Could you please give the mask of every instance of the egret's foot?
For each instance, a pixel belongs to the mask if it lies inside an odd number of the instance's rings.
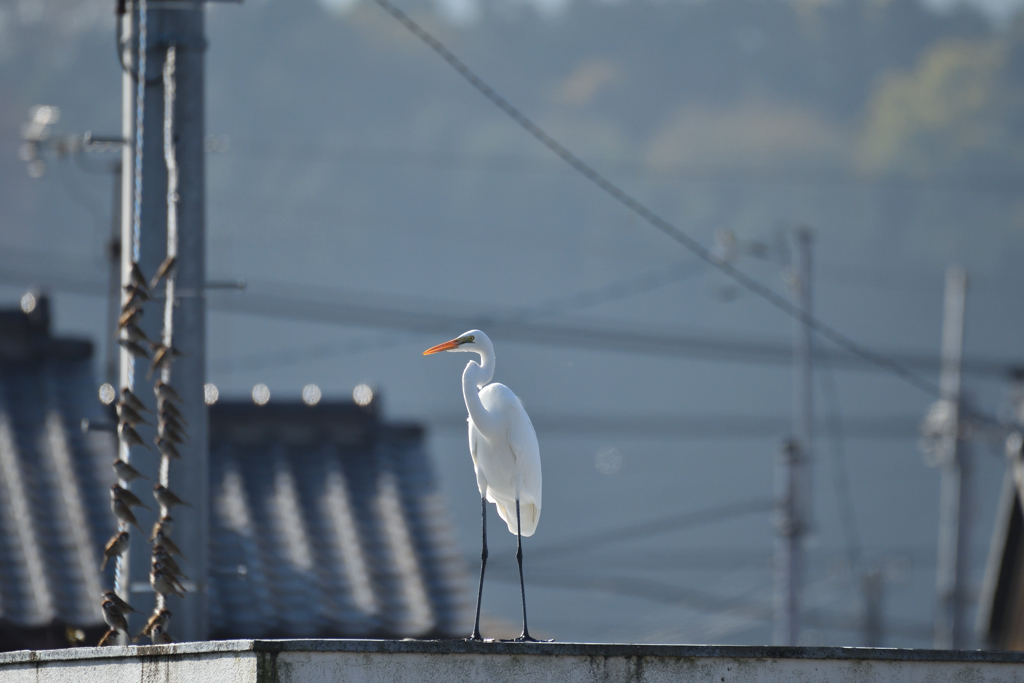
[[[474,633],[464,639],[463,638],[464,642],[483,642],[484,640],[478,630],[474,632]]]
[[[553,639],[543,640],[534,638],[525,631],[523,634],[509,642],[553,642]]]

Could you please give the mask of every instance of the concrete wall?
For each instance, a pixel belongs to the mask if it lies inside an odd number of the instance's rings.
[[[890,683],[965,683],[1024,682],[1024,653],[838,648],[795,648],[576,644],[568,643],[466,643],[459,641],[292,640],[288,641],[232,641],[175,644],[166,646],[88,648],[32,652],[0,653],[0,683],[140,682],[145,683],[255,683],[390,682],[525,681],[582,682],[611,681],[635,682],[690,681],[705,683],[843,683],[883,681]]]

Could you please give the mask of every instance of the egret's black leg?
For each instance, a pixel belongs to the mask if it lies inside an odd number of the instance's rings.
[[[523,631],[521,636],[515,640],[520,641],[525,641],[536,642],[536,640],[529,635],[527,624],[525,593],[525,586],[523,577],[522,560],[522,542],[520,512],[520,504],[517,498],[516,503],[517,529],[517,552],[516,556],[519,568],[523,613]]]
[[[468,640],[482,640],[481,634],[479,628],[483,586],[485,569],[488,556],[486,525],[486,497],[481,497],[482,537],[481,566],[474,630]]]

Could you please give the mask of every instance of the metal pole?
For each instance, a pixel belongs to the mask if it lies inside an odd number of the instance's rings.
[[[940,385],[946,416],[945,428],[938,455],[941,469],[941,483],[938,548],[937,593],[934,646],[938,649],[959,649],[965,646],[965,626],[964,611],[968,541],[968,487],[969,470],[965,445],[961,437],[961,369],[967,277],[963,267],[955,265],[947,268],[942,343],[942,365]]]
[[[107,324],[105,328],[109,336],[105,339],[104,354],[104,381],[116,387],[118,380],[118,344],[113,335],[121,304],[120,290],[121,282],[121,248],[122,206],[121,202],[123,189],[119,185],[118,178],[123,176],[122,163],[118,162],[112,166],[113,179],[112,187],[113,202],[111,234],[106,249],[109,262],[108,299]],[[126,146],[122,144],[122,155]]]
[[[785,444],[779,471],[781,495],[779,533],[776,549],[776,611],[774,640],[777,645],[797,645],[800,631],[800,601],[804,569],[803,543],[810,521],[810,465],[813,435],[812,346],[812,330],[808,322],[812,312],[811,280],[812,276],[811,255],[812,237],[809,228],[799,227],[796,231],[796,255],[793,272],[795,297],[804,317],[794,322],[794,438]]]
[[[191,579],[185,599],[171,597],[167,604],[173,615],[168,630],[177,641],[204,640],[208,635],[207,581],[208,495],[208,420],[202,391],[205,377],[205,302],[203,291],[205,270],[204,73],[204,3],[190,0],[166,0],[149,4],[147,15],[147,71],[144,114],[143,186],[139,265],[146,276],[152,278],[167,254],[167,175],[163,150],[163,85],[160,75],[168,46],[176,45],[175,145],[179,171],[177,289],[178,294],[174,314],[175,345],[182,354],[174,364],[174,387],[184,400],[181,410],[188,424],[188,443],[180,445],[181,460],[172,462],[171,481],[174,492],[191,506],[174,508],[173,538],[182,551],[181,568]],[[148,580],[151,557],[148,528],[156,519],[142,511],[138,517],[147,534],[132,533],[130,551],[130,603],[148,616],[156,600]],[[123,155],[122,208],[122,282],[127,284],[132,255],[132,225],[134,149],[128,144]],[[124,74],[124,137],[135,141],[135,81],[131,73]],[[147,301],[141,327],[151,340],[161,339],[163,301]],[[129,3],[125,21],[125,64],[134,64],[131,54],[137,47],[131,32],[138,19],[137,3]],[[158,480],[159,454],[137,448],[137,468],[153,482]],[[145,379],[149,366],[141,359],[135,371],[136,394],[153,407],[152,379]],[[139,424],[141,438],[152,444],[156,429]],[[143,618],[133,614],[132,628],[141,628]],[[121,373],[124,378],[128,366],[122,353]]]

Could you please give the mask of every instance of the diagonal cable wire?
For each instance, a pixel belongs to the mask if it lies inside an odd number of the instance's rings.
[[[779,310],[803,323],[822,336],[847,351],[898,376],[912,386],[931,396],[942,397],[938,385],[916,373],[898,362],[874,351],[803,311],[786,298],[727,262],[716,257],[709,249],[649,208],[603,175],[555,139],[518,108],[500,94],[465,64],[440,41],[388,0],[373,0],[386,12],[435,52],[473,87],[539,142],[604,192],[651,225],[692,252],[701,259],[724,273],[744,288],[765,300]]]
[[[775,508],[775,502],[770,500],[754,500],[728,504],[702,510],[689,511],[583,536],[575,539],[542,546],[531,550],[530,556],[534,559],[562,555],[566,552],[588,550],[607,545],[694,527],[758,513],[769,512]]]

